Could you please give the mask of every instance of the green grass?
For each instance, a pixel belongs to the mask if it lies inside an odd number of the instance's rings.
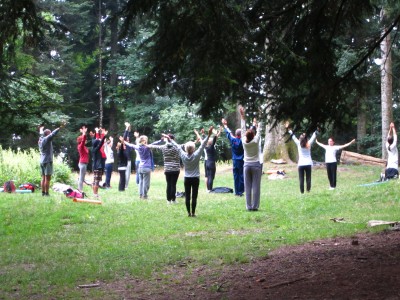
[[[393,181],[370,187],[360,187],[359,184],[376,181],[380,173],[379,168],[356,166],[340,166],[338,176],[338,188],[334,191],[328,191],[328,183],[325,168],[313,169],[311,194],[301,195],[299,191],[297,169],[286,167],[289,178],[284,180],[267,180],[267,176],[263,174],[261,204],[259,212],[246,212],[245,207],[245,197],[236,197],[231,194],[206,194],[203,176],[201,181],[196,218],[188,218],[183,199],[176,205],[167,205],[165,198],[165,180],[162,171],[153,172],[148,200],[140,200],[133,175],[128,190],[122,193],[117,191],[118,175],[113,175],[112,190],[100,190],[102,205],[73,202],[62,194],[52,193],[51,197],[43,198],[40,193],[15,195],[0,193],[0,299],[26,299],[30,298],[47,299],[61,298],[66,299],[85,297],[102,299],[111,297],[96,289],[84,290],[77,289],[77,285],[103,281],[111,281],[128,276],[144,279],[168,266],[186,265],[188,270],[200,264],[215,266],[226,264],[247,262],[254,258],[267,256],[271,250],[284,245],[301,243],[322,238],[353,235],[359,232],[382,230],[366,227],[368,220],[400,220],[398,192],[400,181]],[[219,165],[214,186],[233,186],[233,177],[229,166]],[[183,171],[178,182],[178,190],[183,191]],[[334,223],[330,218],[345,218],[346,223]],[[90,198],[91,191],[86,187]]]

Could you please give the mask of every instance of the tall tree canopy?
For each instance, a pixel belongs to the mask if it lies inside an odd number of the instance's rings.
[[[275,124],[281,120],[290,119],[303,130],[314,130],[317,124],[343,132],[354,132],[356,123],[365,137],[363,151],[379,155],[375,143],[380,135],[380,73],[373,59],[380,58],[379,44],[386,34],[390,34],[394,74],[398,73],[400,43],[398,37],[400,2],[393,0],[346,1],[320,0],[245,0],[200,1],[164,0],[103,0],[99,1],[85,0],[5,0],[0,2],[0,126],[13,128],[13,132],[0,138],[0,145],[18,147],[11,134],[21,135],[28,129],[36,132],[36,126],[43,118],[49,126],[54,126],[65,114],[70,120],[63,141],[72,152],[75,147],[75,138],[80,126],[84,125],[93,128],[99,124],[99,86],[101,78],[104,109],[104,124],[114,135],[118,134],[124,121],[130,121],[137,130],[151,136],[159,129],[153,125],[174,111],[175,104],[184,105],[189,104],[188,111],[199,108],[195,115],[210,116],[210,121],[217,125],[222,115],[240,103],[246,105],[249,116],[261,109]],[[399,80],[393,79],[394,117],[398,116]],[[99,76],[99,60],[102,53],[103,73]],[[378,17],[382,7],[386,10],[385,18]],[[366,112],[377,112],[367,119]],[[184,131],[188,129],[181,126],[176,129]],[[20,142],[29,140],[22,135]]]
[[[5,0],[0,3],[0,112],[1,116],[0,123],[2,127],[13,124],[12,125],[15,132],[23,132],[27,130],[27,126],[33,118],[40,118],[45,112],[53,110],[57,107],[61,99],[58,93],[60,83],[48,76],[44,76],[36,72],[35,68],[37,64],[37,53],[46,48],[44,41],[44,37],[47,32],[55,29],[54,24],[39,14],[37,10],[36,1],[30,0],[12,1],[14,0]]]
[[[356,71],[379,46],[381,30],[366,30],[368,19],[375,13],[372,1],[357,0],[351,1],[322,0],[240,1],[231,0],[219,1],[167,1],[163,0],[145,1],[129,0],[125,9],[126,26],[136,24],[133,20],[151,19],[156,25],[154,34],[143,44],[146,55],[145,60],[151,68],[147,75],[140,83],[143,89],[173,90],[188,98],[193,103],[200,103],[202,114],[208,114],[226,101],[269,106],[268,112],[275,122],[289,117],[296,124],[308,124],[309,128],[328,122],[340,123],[349,110],[346,95],[357,87]],[[350,49],[355,53],[354,61],[343,69],[339,71],[339,62],[344,51]],[[399,22],[400,16],[398,12],[385,19],[388,34]]]

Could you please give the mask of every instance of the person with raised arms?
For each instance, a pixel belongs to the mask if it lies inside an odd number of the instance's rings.
[[[162,135],[166,138],[179,150],[180,156],[184,165],[185,173],[184,177],[185,195],[185,200],[187,212],[189,217],[196,217],[196,212],[198,193],[200,181],[200,171],[199,164],[200,158],[205,147],[213,130],[213,126],[209,127],[208,134],[205,139],[201,141],[201,145],[197,150],[194,142],[190,141],[185,144],[185,151],[172,139],[168,135],[164,134]],[[196,135],[199,136],[198,132],[195,131]]]
[[[328,145],[325,145],[316,140],[316,143],[321,147],[325,149],[325,161],[327,172],[328,178],[330,185],[330,190],[334,190],[336,188],[337,174],[337,160],[336,155],[337,151],[349,146],[355,142],[355,139],[344,145],[335,145],[335,143],[332,137],[328,139]]]

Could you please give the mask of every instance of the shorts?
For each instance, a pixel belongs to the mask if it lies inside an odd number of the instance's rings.
[[[102,180],[103,170],[101,169],[97,170],[94,170],[93,173],[94,174],[93,181],[93,186],[99,186],[100,181]]]
[[[385,179],[389,179],[398,178],[399,173],[397,169],[393,168],[389,168],[385,170]]]
[[[53,174],[53,162],[48,162],[50,163],[42,163],[40,164],[41,170],[41,175],[44,176],[49,176]]]

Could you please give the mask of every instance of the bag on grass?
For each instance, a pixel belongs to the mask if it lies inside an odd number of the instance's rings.
[[[23,184],[19,186],[19,190],[31,190],[33,194],[34,190],[35,192],[36,185],[35,185],[31,183],[26,183],[24,184]]]
[[[398,178],[399,174],[398,170],[394,168],[389,168],[385,170],[385,178],[386,180],[390,179],[394,179]]]
[[[185,192],[176,192],[176,195],[174,195],[178,198],[186,197],[185,196]]]
[[[14,182],[11,180],[6,182],[5,182],[3,186],[4,192],[13,193],[17,190],[16,189]]]
[[[85,193],[84,192],[80,192],[77,190],[73,190],[72,188],[68,188],[65,192],[66,197],[71,198],[83,198],[85,197]]]
[[[233,193],[233,189],[228,187],[217,187],[215,188],[214,188],[210,191],[213,193]]]

